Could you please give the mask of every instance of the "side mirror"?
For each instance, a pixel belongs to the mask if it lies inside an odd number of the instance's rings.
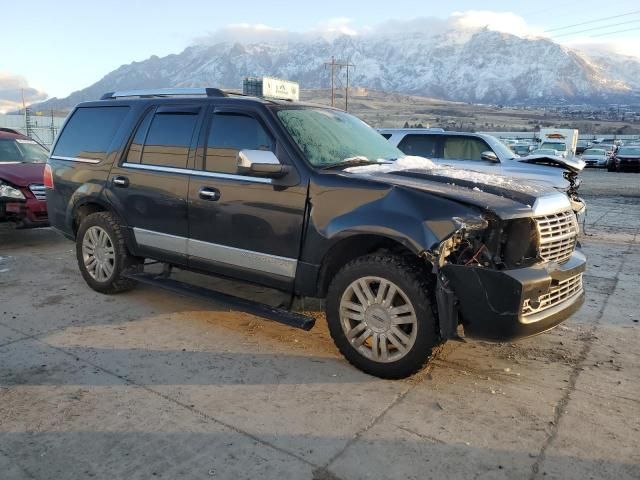
[[[236,156],[238,173],[248,175],[272,178],[279,178],[285,175],[289,172],[289,167],[280,163],[274,153],[270,151],[242,149]]]
[[[484,160],[494,162],[498,162],[499,160],[496,154],[492,151],[485,151],[481,153],[481,157],[483,161]]]

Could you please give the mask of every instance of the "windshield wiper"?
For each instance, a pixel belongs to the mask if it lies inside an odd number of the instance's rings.
[[[392,163],[388,161],[370,160],[363,157],[354,157],[352,158],[348,158],[336,163],[320,167],[321,170],[328,170],[338,168],[342,168],[354,166],[368,165],[387,164]]]

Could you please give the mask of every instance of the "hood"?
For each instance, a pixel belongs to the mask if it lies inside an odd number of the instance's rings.
[[[499,175],[492,175],[459,169],[438,167],[425,158],[423,168],[419,168],[417,161],[413,160],[403,163],[404,159],[400,159],[392,165],[376,165],[348,168],[346,172],[366,177],[370,180],[416,189],[495,213],[502,219],[518,218],[534,215],[541,215],[539,208],[543,203],[545,209],[552,204],[556,211],[571,209],[567,196],[558,192],[547,184],[527,182]]]
[[[577,173],[584,169],[586,164],[583,160],[575,158],[565,158],[560,156],[546,155],[531,155],[516,160],[523,163],[546,165],[567,169],[572,172]]]
[[[25,187],[31,184],[42,184],[43,182],[45,163],[0,163],[0,179],[19,187]]]

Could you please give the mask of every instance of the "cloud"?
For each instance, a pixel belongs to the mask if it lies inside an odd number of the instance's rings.
[[[293,31],[261,24],[232,24],[195,40],[195,44],[211,45],[223,42],[228,42],[246,44],[262,42],[277,44],[284,43],[293,43],[311,40],[322,40],[331,41],[342,35],[355,36],[375,35],[379,37],[404,36],[416,33],[433,37],[453,31],[458,35],[453,40],[464,41],[475,32],[485,29],[501,32],[527,38],[547,37],[555,41],[551,35],[545,33],[543,29],[529,23],[522,17],[512,12],[502,12],[483,10],[454,11],[448,18],[422,17],[406,20],[390,20],[374,26],[359,25],[353,19],[342,17],[333,18],[319,23],[311,29],[304,31]],[[632,56],[640,56],[640,38],[606,39],[596,42],[591,39],[574,39],[560,40],[563,45],[579,48],[586,51],[592,46],[596,46],[600,49]]]
[[[36,102],[45,100],[48,96],[46,93],[29,86],[26,78],[22,76],[0,71],[0,114],[5,112],[22,108],[22,97],[24,93],[24,99],[26,104],[30,104]]]
[[[510,12],[481,11],[471,10],[463,12],[454,12],[450,18],[453,25],[459,28],[472,30],[484,28],[523,37],[532,36],[538,36],[543,34],[542,30],[534,28],[527,23],[524,18]]]
[[[306,31],[293,31],[261,24],[231,24],[195,40],[196,44],[212,44],[224,42],[238,42],[244,44],[260,42],[280,43],[293,42],[314,39],[324,39],[330,41],[341,35],[356,36],[376,35],[381,36],[404,35],[411,33],[427,33],[433,36],[452,30],[462,30],[470,33],[485,28],[521,36],[540,35],[542,31],[529,26],[523,18],[511,12],[471,11],[455,12],[448,18],[422,17],[409,20],[390,20],[374,26],[359,25],[352,19],[344,17],[335,17],[319,23],[314,27]]]
[[[588,54],[602,55],[615,54],[623,55],[631,57],[640,58],[640,38],[630,38],[598,41],[593,38],[584,37],[586,38],[575,38],[563,43],[569,47],[582,51]]]

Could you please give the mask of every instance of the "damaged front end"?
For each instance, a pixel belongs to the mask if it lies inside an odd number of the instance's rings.
[[[506,341],[538,334],[554,327],[575,312],[583,302],[582,274],[587,261],[580,251],[575,251],[577,236],[577,222],[572,212],[568,211],[538,217],[503,220],[495,216],[485,215],[479,219],[458,219],[459,228],[425,256],[433,266],[437,278],[436,297],[442,339],[458,339],[458,326],[463,325],[465,336],[497,341]]]

